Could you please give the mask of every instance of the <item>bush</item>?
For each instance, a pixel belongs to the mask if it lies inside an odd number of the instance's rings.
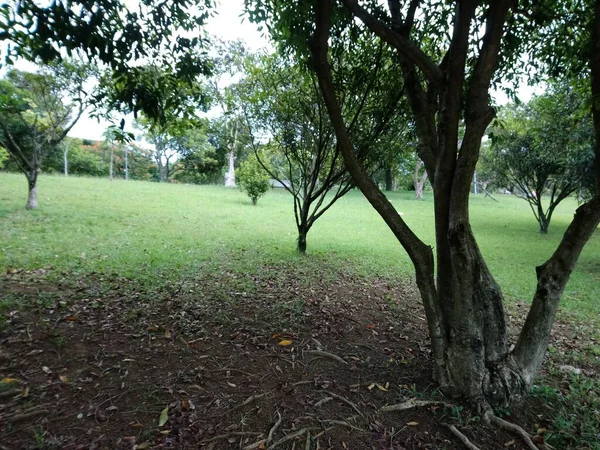
[[[238,179],[239,185],[241,190],[246,192],[255,206],[259,198],[263,196],[270,189],[269,177],[254,155],[245,160],[241,165],[236,174]]]

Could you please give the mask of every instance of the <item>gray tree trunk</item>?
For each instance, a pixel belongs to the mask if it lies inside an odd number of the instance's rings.
[[[128,148],[129,147],[125,146],[125,179],[126,181],[129,179],[128,166]]]
[[[110,181],[114,180],[113,179],[113,175],[114,159],[114,147],[112,141],[111,144],[111,153],[110,158],[109,177]]]
[[[37,192],[37,170],[36,173],[28,175],[28,197],[26,205],[27,210],[38,209]]]
[[[70,145],[68,141],[65,145],[65,148],[63,152],[64,172],[64,176],[67,177],[68,175],[68,153]]]
[[[418,160],[417,163],[414,174],[414,178],[415,196],[416,199],[423,199],[423,193],[424,185],[428,177],[426,170],[420,177],[419,172],[424,163],[420,160]]]

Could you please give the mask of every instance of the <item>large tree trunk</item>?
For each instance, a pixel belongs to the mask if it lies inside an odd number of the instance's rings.
[[[28,197],[26,205],[27,210],[38,209],[37,192],[37,170],[34,170],[27,174],[28,186]]]
[[[384,220],[409,255],[415,268],[417,285],[423,301],[433,348],[436,376],[444,392],[464,399],[486,410],[492,405],[507,403],[527,392],[543,360],[559,300],[582,249],[600,222],[600,195],[580,207],[554,255],[537,269],[538,285],[529,314],[514,351],[508,349],[502,293],[484,261],[469,224],[469,193],[483,135],[495,112],[488,104],[488,88],[498,57],[504,23],[511,1],[499,1],[490,5],[480,58],[465,90],[465,67],[471,18],[475,13],[476,2],[466,2],[454,25],[452,41],[443,76],[437,76],[435,69],[398,44],[401,58],[411,57],[421,62],[420,69],[430,71],[430,78],[440,85],[440,108],[432,114],[424,100],[425,92],[412,63],[406,63],[407,94],[416,119],[416,130],[420,142],[419,154],[432,180],[434,196],[437,260],[437,274],[434,268],[432,250],[413,233],[357,160],[337,97],[327,56],[331,7],[329,0],[319,0],[313,54],[320,87],[348,170],[357,186]],[[381,38],[389,38],[390,34],[353,0],[341,1]],[[596,21],[595,42],[597,53],[593,70],[593,93],[600,97],[600,0],[596,0]],[[596,164],[597,182],[600,187],[600,107],[596,103],[594,112],[596,136]],[[458,132],[464,112],[465,135],[459,145]]]

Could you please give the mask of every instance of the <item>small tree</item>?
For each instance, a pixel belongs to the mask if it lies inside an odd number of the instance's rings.
[[[507,109],[500,121],[503,125],[494,127],[491,134],[493,145],[488,158],[500,185],[517,188],[514,193],[528,202],[535,217],[539,224],[541,233],[547,233],[554,210],[560,202],[582,188],[593,167],[593,133],[591,120],[583,111],[581,100],[573,89],[567,86],[554,86],[550,92],[533,99],[526,105],[512,106]]]
[[[47,66],[41,73],[33,73],[11,70],[5,79],[0,81],[0,144],[5,147],[15,163],[27,179],[29,192],[26,209],[34,209],[38,207],[37,196],[37,179],[43,162],[50,152],[54,151],[81,116],[85,107],[83,85],[91,74],[89,67],[65,61],[59,65]]]
[[[239,185],[241,190],[247,193],[254,205],[256,205],[260,197],[264,196],[270,187],[269,178],[262,166],[255,157],[252,156],[242,163],[236,174],[239,181]]]

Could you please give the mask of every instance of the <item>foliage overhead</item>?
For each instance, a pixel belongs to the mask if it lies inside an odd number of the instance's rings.
[[[214,6],[213,0],[178,0],[168,1],[142,0],[130,8],[124,0],[71,1],[61,0],[41,5],[34,0],[12,0],[0,6],[0,39],[4,44],[3,63],[11,65],[19,58],[44,64],[61,60],[66,56],[85,58],[109,69],[101,84],[104,88],[96,99],[127,112],[142,111],[153,120],[166,121],[165,111],[174,109],[181,96],[177,95],[185,86],[193,87],[198,77],[210,74],[211,64],[205,50],[207,39],[201,31]],[[202,94],[193,90],[188,92],[200,106],[203,101]]]

